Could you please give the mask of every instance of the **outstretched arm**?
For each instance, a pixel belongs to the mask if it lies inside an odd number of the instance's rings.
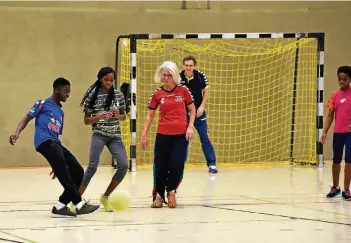
[[[9,141],[11,145],[15,145],[16,142],[19,137],[20,133],[24,130],[27,125],[33,118],[31,116],[27,115],[19,122],[19,123],[15,132],[10,137]]]

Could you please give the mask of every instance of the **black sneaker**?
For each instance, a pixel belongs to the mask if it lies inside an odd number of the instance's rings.
[[[218,173],[218,171],[216,167],[217,166],[209,166],[209,173],[216,174]]]
[[[349,189],[345,189],[342,193],[342,198],[345,200],[351,200],[351,197]]]
[[[73,218],[77,217],[76,213],[73,212],[66,206],[58,210],[55,205],[52,210],[52,217],[55,218]]]
[[[93,205],[86,203],[81,207],[81,209],[76,208],[76,212],[77,216],[83,216],[87,215],[92,214],[100,208],[100,205]]]
[[[328,198],[333,198],[341,194],[341,191],[339,186],[337,187],[332,186],[330,192],[325,196]]]

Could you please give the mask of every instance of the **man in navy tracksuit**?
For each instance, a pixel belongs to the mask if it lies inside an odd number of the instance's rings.
[[[195,57],[191,56],[188,56],[183,59],[184,70],[180,73],[181,79],[181,84],[187,86],[193,96],[196,109],[196,116],[195,120],[194,125],[200,137],[203,152],[205,156],[209,170],[209,173],[218,173],[216,166],[216,158],[214,149],[208,135],[208,129],[206,117],[206,113],[204,108],[208,98],[208,90],[209,86],[207,78],[205,74],[195,69],[197,63]]]

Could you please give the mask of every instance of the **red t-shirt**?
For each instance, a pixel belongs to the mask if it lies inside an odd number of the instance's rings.
[[[148,108],[155,110],[159,107],[160,114],[160,118],[158,124],[158,128],[157,133],[169,135],[176,135],[185,134],[188,126],[187,117],[186,106],[193,103],[193,98],[188,88],[184,86],[178,85],[171,91],[164,90],[163,87],[158,88],[153,94],[150,99],[148,104]]]

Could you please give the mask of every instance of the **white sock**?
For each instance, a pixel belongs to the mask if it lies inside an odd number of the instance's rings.
[[[59,210],[65,207],[66,205],[58,201],[56,205],[55,206],[57,210]]]
[[[210,169],[216,169],[216,166],[214,165],[209,166]]]
[[[79,211],[82,207],[83,205],[84,207],[85,202],[83,200],[77,204],[76,207]]]

